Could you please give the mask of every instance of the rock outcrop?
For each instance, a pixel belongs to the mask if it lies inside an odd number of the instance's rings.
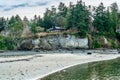
[[[86,38],[83,39],[77,38],[73,36],[68,36],[66,37],[58,35],[56,36],[49,36],[42,38],[40,38],[40,40],[39,44],[38,44],[40,49],[49,49],[47,50],[56,49],[69,49],[84,48],[88,48],[88,39]]]
[[[29,50],[36,49],[49,50],[64,49],[74,49],[85,48],[89,48],[88,45],[88,39],[86,38],[81,39],[73,36],[68,35],[67,37],[65,36],[60,35],[56,35],[54,36],[48,36],[36,39],[30,39],[22,40],[20,43],[20,45],[18,49],[23,50]]]
[[[34,44],[33,44],[31,39],[27,39],[29,40],[22,40],[19,44],[18,49],[21,50],[32,50],[34,48]]]

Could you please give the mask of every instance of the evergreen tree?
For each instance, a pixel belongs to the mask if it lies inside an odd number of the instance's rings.
[[[115,36],[115,32],[113,26],[113,22],[114,22],[112,18],[114,16],[110,15],[112,14],[109,9],[108,7],[107,11],[103,4],[102,2],[97,8],[94,15],[94,23],[93,21],[94,26],[97,30],[99,34],[109,36]]]
[[[93,21],[94,26],[97,30],[97,31],[101,32],[104,31],[104,25],[105,21],[104,20],[106,15],[105,14],[105,8],[103,4],[104,3],[100,3],[100,4],[97,8],[94,15],[94,23]]]
[[[68,9],[66,19],[67,17],[67,29],[69,29],[76,26],[74,26],[75,21],[74,16],[74,10],[73,12],[74,8],[74,4],[73,6],[72,2],[69,3],[69,8]]]
[[[35,15],[33,20],[32,20],[30,25],[31,29],[31,30],[34,34],[37,33],[37,27],[36,29],[37,25],[37,15]]]
[[[39,15],[37,21],[37,26],[42,27],[43,25],[43,21],[41,17]]]
[[[59,16],[66,17],[67,13],[67,8],[64,3],[60,2],[59,6],[58,7],[59,12],[58,13]]]
[[[13,15],[8,22],[8,29],[11,29],[13,26],[14,28],[15,18]]]
[[[118,13],[119,9],[118,11],[118,7],[117,3],[113,3],[112,5],[111,3],[111,16],[112,26],[114,29],[115,31],[116,27],[118,27],[119,22]]]
[[[21,37],[21,34],[23,30],[24,26],[23,22],[19,16],[20,15],[16,15],[15,18],[13,15],[9,21],[8,26],[9,32],[10,30],[10,35],[14,37]]]
[[[25,26],[29,25],[29,21],[27,17],[25,16],[24,15],[23,22]]]
[[[52,11],[48,9],[47,8],[43,18],[43,26],[45,29],[46,30],[55,26],[55,15],[56,13],[54,7],[53,7]]]
[[[63,27],[65,28],[67,25],[67,21],[66,17],[67,13],[67,8],[64,3],[60,2],[60,3],[58,7],[58,12],[55,19],[56,21],[56,26]]]
[[[68,17],[68,21],[67,19],[68,23],[68,27],[71,28],[76,29],[84,35],[86,35],[86,34],[88,31],[89,26],[88,28],[89,24],[89,12],[86,6],[84,5],[86,4],[81,1],[78,1],[76,5],[71,7],[70,11],[71,12],[67,14],[70,15]]]
[[[0,21],[0,32],[4,30],[5,30],[6,26],[6,21],[3,16],[2,18],[1,16]]]

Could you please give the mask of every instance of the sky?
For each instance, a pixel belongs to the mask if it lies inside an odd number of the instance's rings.
[[[0,0],[0,17],[10,18],[12,16],[17,14],[20,15],[21,19],[22,18],[25,16],[29,17],[28,18],[28,19],[32,19],[35,14],[38,15],[40,15],[42,18],[45,11],[47,7],[48,8],[49,8],[54,5],[56,7],[58,6],[60,2],[64,2],[68,7],[69,3],[69,2],[73,2],[74,5],[77,1],[78,0]],[[110,4],[114,3],[115,1],[118,5],[120,9],[120,0],[81,0],[86,3],[86,5],[98,6],[100,3],[101,2],[103,2],[105,6],[110,6]]]

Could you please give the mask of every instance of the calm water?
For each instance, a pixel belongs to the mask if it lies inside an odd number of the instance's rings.
[[[107,61],[95,62],[86,64],[80,65],[73,67],[72,67],[68,69],[63,70],[54,74],[48,76],[41,80],[120,80],[120,58],[116,59]]]

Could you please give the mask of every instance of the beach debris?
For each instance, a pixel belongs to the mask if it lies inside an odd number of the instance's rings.
[[[93,53],[89,52],[88,51],[87,55],[91,55]]]

